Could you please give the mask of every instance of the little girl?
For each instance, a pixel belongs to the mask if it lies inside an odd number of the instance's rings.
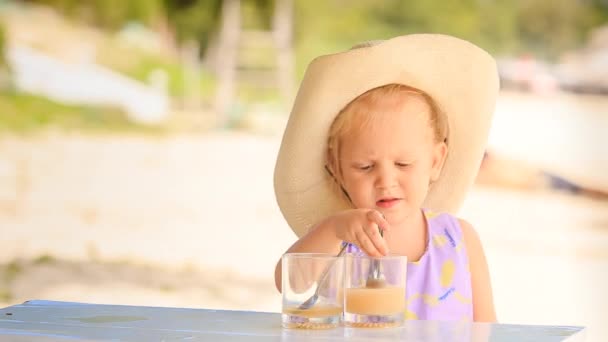
[[[495,62],[486,52],[468,42],[450,36],[431,34],[417,34],[398,37],[386,41],[361,44],[348,51],[315,59],[308,68],[299,91],[284,135],[275,170],[275,190],[279,206],[290,226],[299,238],[286,252],[319,252],[337,254],[345,244],[348,252],[380,257],[389,253],[408,256],[405,317],[414,319],[496,321],[488,268],[480,239],[470,223],[454,216],[473,182],[482,158],[498,91],[498,80]],[[281,290],[281,265],[279,259],[275,271],[276,287]]]

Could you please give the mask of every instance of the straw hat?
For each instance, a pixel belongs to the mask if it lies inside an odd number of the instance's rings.
[[[297,236],[303,236],[310,227],[329,215],[353,207],[331,187],[334,181],[325,169],[328,132],[331,124],[341,109],[356,97],[370,89],[392,83],[402,84],[423,90],[432,97],[447,116],[449,126],[448,141],[448,154],[439,179],[432,185],[424,203],[424,207],[443,212],[456,213],[462,202],[478,171],[487,140],[499,87],[498,75],[494,59],[486,52],[469,42],[449,36],[436,34],[411,34],[384,41],[360,44],[349,51],[319,57],[313,60],[307,69],[295,101],[282,141],[275,168],[274,185],[277,202],[286,220]]]

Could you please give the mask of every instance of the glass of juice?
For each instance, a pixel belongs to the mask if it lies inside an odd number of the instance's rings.
[[[323,329],[337,327],[340,323],[343,311],[344,269],[344,258],[329,254],[317,253],[288,253],[282,256],[282,323],[283,328],[306,329]]]
[[[406,304],[405,298],[407,266],[407,256],[392,255],[376,258],[363,255],[348,254],[345,258],[345,270],[344,323],[346,327],[365,327],[369,328],[384,327],[394,327],[403,325]]]

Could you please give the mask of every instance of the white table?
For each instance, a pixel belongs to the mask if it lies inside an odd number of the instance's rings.
[[[56,341],[79,340],[150,341],[279,341],[338,341],[342,340],[363,341],[578,341],[584,341],[585,328],[573,326],[546,326],[426,321],[407,321],[403,327],[387,329],[367,329],[339,328],[327,330],[297,330],[281,329],[280,314],[258,312],[110,305],[34,300],[0,310],[0,341]]]

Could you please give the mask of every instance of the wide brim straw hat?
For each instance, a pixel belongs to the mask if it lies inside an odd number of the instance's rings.
[[[499,88],[499,80],[495,60],[485,51],[470,42],[446,35],[434,34],[412,34],[377,42],[360,44],[354,48],[344,52],[318,57],[311,62],[306,71],[294,103],[283,137],[275,168],[274,179],[275,193],[279,207],[287,222],[297,236],[302,236],[313,226],[329,215],[353,206],[335,190],[334,180],[325,169],[327,152],[327,139],[330,126],[340,110],[359,95],[373,88],[393,83],[401,84],[420,89],[432,97],[448,118],[448,153],[439,179],[432,184],[423,206],[436,211],[456,214],[477,174],[486,145]]]

